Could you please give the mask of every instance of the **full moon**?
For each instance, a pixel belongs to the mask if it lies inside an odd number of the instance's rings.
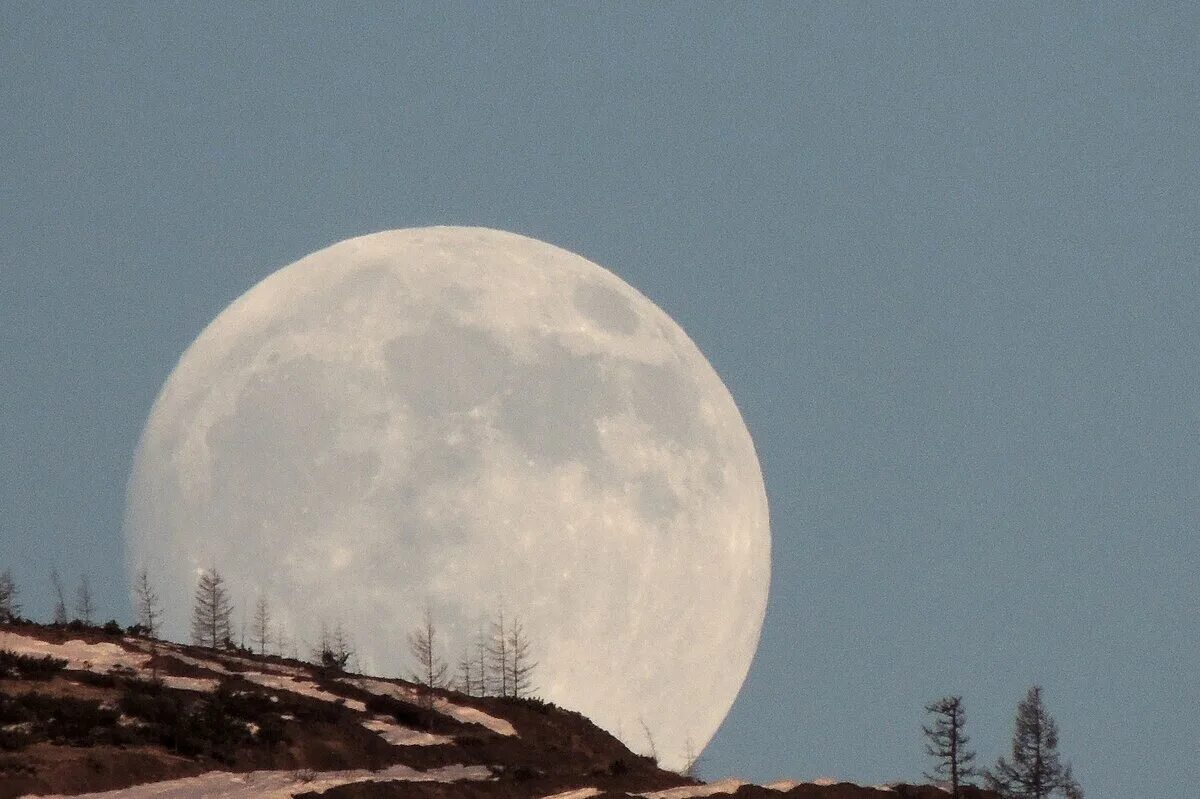
[[[565,250],[521,235],[480,228],[436,227],[381,232],[340,242],[278,270],[234,301],[190,345],[163,387],[143,431],[129,485],[125,530],[130,574],[146,568],[164,601],[166,637],[186,640],[197,570],[217,567],[231,588],[235,624],[247,625],[261,596],[303,657],[314,647],[321,623],[346,629],[364,671],[410,677],[415,670],[406,641],[428,607],[451,665],[498,612],[521,620],[532,647],[534,694],[584,714],[644,754],[652,741],[664,766],[677,768],[708,743],[732,705],[749,669],[763,623],[770,576],[768,502],[752,440],[728,389],[684,331],[652,302],[606,269]]]

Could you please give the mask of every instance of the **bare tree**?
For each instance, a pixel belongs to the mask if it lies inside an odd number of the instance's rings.
[[[18,600],[18,590],[11,569],[6,569],[0,576],[0,622],[14,621],[19,617],[21,606]]]
[[[481,623],[478,628],[474,644],[475,650],[474,662],[477,668],[478,681],[477,685],[479,696],[486,696],[489,692],[489,671],[488,667],[489,655],[489,641],[485,634]]]
[[[414,681],[428,688],[440,688],[445,686],[448,668],[447,664],[438,652],[437,633],[431,610],[427,607],[424,612],[422,626],[409,634],[409,649],[418,666],[414,675]]]
[[[295,658],[296,653],[291,649],[293,642],[291,638],[288,634],[286,628],[281,621],[275,628],[274,638],[278,653],[282,657],[288,657],[290,652],[291,657]]]
[[[137,622],[152,639],[157,637],[161,621],[161,612],[158,596],[151,584],[147,569],[143,567],[138,573],[135,583]]]
[[[458,661],[455,682],[455,689],[469,696],[474,696],[476,692],[476,684],[474,678],[475,671],[469,647],[464,647],[462,654]]]
[[[487,651],[489,672],[491,678],[490,691],[493,695],[508,696],[510,692],[510,673],[509,630],[505,620],[503,609],[497,612],[496,620],[492,622],[490,638]]]
[[[334,650],[345,662],[345,669],[356,673],[359,669],[359,664],[357,650],[350,635],[340,621],[335,625],[333,638]]]
[[[257,600],[253,622],[252,641],[260,656],[265,655],[271,637],[270,633],[271,617],[268,601],[264,595],[260,595]]]
[[[680,772],[681,776],[696,780],[700,779],[699,772],[700,764],[703,759],[701,755],[695,751],[695,744],[690,734],[685,740],[684,766]]]
[[[977,773],[973,765],[975,753],[966,748],[970,738],[963,732],[965,725],[965,713],[961,696],[948,696],[925,705],[926,712],[934,716],[933,726],[922,726],[922,731],[927,740],[926,753],[935,759],[935,765],[931,772],[925,774],[926,778],[935,781],[950,781],[952,799],[961,799],[961,786]]]
[[[659,760],[658,753],[654,738],[648,726],[645,722],[643,718],[639,717],[639,723],[646,739],[649,749],[649,756],[657,766]]]
[[[233,609],[224,580],[216,569],[212,568],[200,574],[196,591],[192,623],[192,639],[195,644],[213,649],[230,646],[232,633],[231,620]]]
[[[526,634],[521,620],[518,616],[513,621],[509,629],[508,638],[508,653],[510,666],[509,685],[512,697],[521,697],[528,696],[533,690],[532,677],[537,664],[531,659],[530,650],[530,642]]]
[[[314,654],[318,663],[325,668],[337,671],[345,671],[350,661],[354,656],[354,651],[340,621],[331,629],[325,622],[321,624],[319,642]]]
[[[1043,705],[1040,686],[1033,686],[1018,706],[1015,722],[1010,761],[1000,757],[994,769],[985,774],[990,788],[1008,799],[1043,799],[1058,791],[1070,799],[1082,799],[1082,789],[1073,777],[1070,765],[1061,762],[1058,752],[1058,727]]]
[[[68,621],[68,613],[64,590],[59,576],[56,569],[52,569],[50,576],[53,591],[55,598],[55,603],[52,623],[58,625],[65,625]]]
[[[77,589],[76,596],[75,609],[76,619],[88,626],[92,626],[95,609],[87,575],[83,574],[80,578],[80,582]]]

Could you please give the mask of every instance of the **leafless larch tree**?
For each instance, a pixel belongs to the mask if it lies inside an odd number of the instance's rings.
[[[975,753],[967,748],[970,738],[964,733],[965,713],[961,696],[948,696],[927,704],[925,710],[934,717],[932,726],[922,726],[922,731],[926,739],[926,753],[935,759],[933,770],[925,775],[929,780],[949,782],[952,799],[961,799],[961,789],[977,772],[973,765]]]
[[[21,606],[18,600],[18,589],[14,578],[11,569],[6,569],[0,576],[0,622],[8,622],[17,619],[20,614]]]
[[[231,620],[233,609],[229,595],[223,579],[217,570],[213,568],[200,574],[196,591],[192,622],[192,639],[195,644],[213,649],[231,646],[232,635]]]
[[[252,643],[259,655],[265,655],[271,639],[271,616],[268,601],[265,596],[261,595],[257,599],[252,626]]]
[[[136,600],[137,624],[143,628],[148,636],[152,638],[157,638],[161,622],[161,610],[157,593],[152,586],[147,568],[143,567],[139,572],[135,580],[135,596]]]
[[[431,609],[425,608],[422,625],[409,635],[409,646],[411,655],[417,664],[417,668],[413,675],[414,681],[428,689],[444,687],[447,683],[448,665],[439,653],[436,628]]]
[[[68,621],[68,615],[67,604],[65,598],[65,594],[61,580],[56,570],[52,569],[50,576],[51,585],[55,601],[52,623],[58,625],[65,625]]]

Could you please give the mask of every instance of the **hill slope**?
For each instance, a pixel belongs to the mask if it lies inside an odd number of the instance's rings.
[[[781,784],[767,788],[732,782],[704,785],[659,768],[580,715],[537,700],[470,697],[451,691],[426,691],[410,683],[331,671],[293,660],[208,650],[77,626],[69,628],[0,624],[0,799],[28,795],[71,795],[116,790],[125,797],[325,797],[339,799],[399,797],[556,797],[563,799],[638,795],[661,799],[716,795],[842,799],[941,799],[946,795],[935,788],[898,785],[874,789],[848,785]]]

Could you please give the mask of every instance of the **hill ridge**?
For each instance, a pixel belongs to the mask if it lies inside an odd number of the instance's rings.
[[[862,786],[783,782],[766,787],[729,780],[707,784],[658,768],[652,759],[636,754],[580,714],[539,700],[468,696],[449,689],[429,689],[405,680],[350,673],[291,659],[239,651],[217,651],[82,625],[48,626],[20,622],[0,625],[0,799],[30,796],[210,797],[217,799],[312,797],[343,799],[456,796],[525,799],[641,796],[650,799],[685,799],[702,796],[770,797],[793,796],[827,799],[942,799],[946,794],[928,786]]]

